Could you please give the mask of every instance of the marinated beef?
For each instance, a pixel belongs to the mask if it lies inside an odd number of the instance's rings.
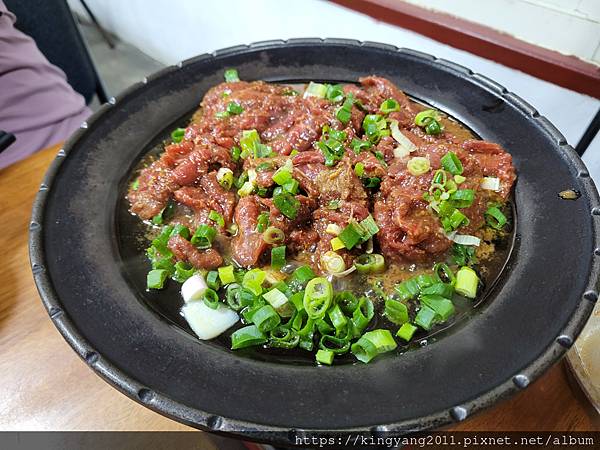
[[[464,179],[459,189],[472,189],[475,193],[474,203],[460,211],[468,218],[468,223],[461,227],[461,233],[476,233],[484,223],[484,213],[490,202],[507,200],[516,177],[511,156],[498,144],[473,139],[469,132],[447,118],[441,119],[444,126],[439,134],[431,135],[415,124],[415,117],[424,107],[413,102],[389,80],[375,76],[360,78],[358,84],[344,85],[343,90],[355,99],[344,122],[338,114],[342,104],[313,96],[304,96],[287,86],[262,82],[231,82],[218,85],[208,91],[185,134],[182,142],[168,145],[160,158],[141,170],[135,187],[128,194],[132,212],[143,219],[150,219],[160,213],[173,200],[193,212],[192,224],[216,225],[207,216],[214,210],[224,218],[225,226],[219,231],[226,236],[232,224],[237,224],[237,232],[230,241],[230,251],[226,252],[237,265],[248,268],[264,261],[271,247],[257,228],[259,215],[264,212],[268,215],[269,225],[279,228],[284,234],[288,253],[306,252],[316,269],[322,271],[321,256],[331,250],[331,223],[340,229],[352,222],[359,222],[372,214],[380,230],[375,237],[375,243],[388,262],[427,262],[447,251],[452,244],[430,204],[423,195],[429,191],[435,171],[442,167],[441,158],[451,151],[462,161]],[[395,100],[400,108],[387,114],[387,123],[397,120],[400,132],[415,146],[409,155],[389,133],[369,144],[362,127],[365,114],[380,114],[381,103],[389,99]],[[198,268],[215,268],[224,262],[217,249],[199,250],[180,235],[170,238],[169,245],[177,260],[186,261]],[[276,170],[290,164],[292,176],[299,183],[299,192],[292,193],[298,206],[294,219],[287,218],[275,205],[272,196],[275,189],[282,189],[272,178]],[[217,182],[217,170],[224,167],[230,169],[236,174],[255,172],[256,195],[236,195],[236,188],[226,189]],[[232,157],[231,148],[240,145],[243,130],[257,130],[261,144],[274,152],[268,157],[252,155],[236,162]],[[322,137],[341,132],[343,154],[328,160],[317,143]],[[426,157],[432,168],[426,173],[415,176],[407,168],[407,161],[413,157]],[[480,185],[483,177],[497,177],[500,181],[500,192],[484,191]],[[364,250],[360,245],[351,250],[338,250],[348,265]],[[353,140],[363,140],[365,148],[356,149]],[[232,104],[237,105],[237,112],[227,113]]]

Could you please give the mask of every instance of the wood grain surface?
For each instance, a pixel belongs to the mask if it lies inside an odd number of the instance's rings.
[[[0,430],[193,430],[151,411],[131,400],[107,384],[85,365],[62,338],[50,320],[40,300],[31,275],[28,254],[28,227],[32,203],[46,169],[58,151],[56,145],[0,172],[0,247],[3,251],[3,262],[0,271]],[[553,367],[542,377],[519,394],[480,414],[449,428],[453,430],[486,431],[533,431],[600,430],[600,418],[583,397],[564,364],[560,363]]]

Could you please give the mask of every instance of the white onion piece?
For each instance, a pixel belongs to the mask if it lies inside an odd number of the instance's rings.
[[[326,233],[337,236],[338,235],[341,233],[342,229],[340,226],[334,223],[329,223],[326,229]]]
[[[204,278],[202,274],[196,273],[184,282],[181,288],[181,294],[186,304],[191,301],[198,300],[203,296],[208,287]]]
[[[331,274],[334,276],[339,278],[342,277],[346,276],[356,270],[356,268],[354,265],[342,272]]]
[[[500,191],[500,179],[495,177],[484,177],[482,182],[480,186],[482,189],[487,190],[496,191],[496,192]]]
[[[470,235],[465,235],[457,234],[456,231],[450,233],[446,233],[446,237],[450,240],[458,244],[470,246],[479,246],[481,242],[480,238]]]
[[[235,324],[239,319],[237,313],[221,303],[216,309],[209,308],[203,301],[194,301],[183,305],[182,312],[184,317],[195,334],[202,340],[208,340],[216,337]]]
[[[404,158],[410,155],[410,151],[405,147],[401,146],[397,146],[393,151],[394,155],[395,158],[400,159]]]
[[[399,128],[397,119],[390,121],[390,128],[392,137],[399,143],[401,147],[405,148],[409,153],[414,151],[417,148],[414,143],[401,132]]]

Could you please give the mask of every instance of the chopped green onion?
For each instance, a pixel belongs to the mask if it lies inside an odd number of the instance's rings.
[[[507,223],[507,219],[500,209],[494,206],[488,208],[484,214],[485,218],[487,224],[493,228],[499,230]]]
[[[139,178],[138,176],[131,184],[131,189],[134,189],[132,190],[137,191],[139,187]]]
[[[422,157],[412,157],[407,163],[407,168],[409,173],[414,176],[418,176],[422,175],[426,173],[430,170],[430,162],[428,158]]]
[[[234,115],[238,115],[242,113],[244,110],[242,106],[238,103],[233,101],[228,103],[226,109],[227,113]]]
[[[428,109],[420,112],[415,116],[415,121],[414,121],[417,126],[423,127],[427,125],[431,120],[440,120],[438,112],[432,109]]]
[[[380,111],[385,114],[396,111],[400,111],[400,105],[395,99],[391,98],[390,98],[386,100],[380,105]]]
[[[286,217],[292,220],[296,218],[299,210],[301,206],[300,201],[292,195],[288,193],[282,193],[273,197],[273,203],[276,208]]]
[[[359,301],[353,293],[349,291],[338,291],[335,295],[333,300],[335,304],[339,306],[345,314],[351,315],[359,305]]]
[[[347,326],[348,320],[341,309],[339,305],[336,304],[328,311],[328,315],[331,322],[334,327],[338,332],[342,330]]]
[[[232,344],[231,349],[233,350],[262,344],[267,341],[267,337],[254,325],[250,325],[236,330],[231,336]]]
[[[292,172],[293,168],[291,166],[291,162],[292,161],[288,160],[290,163],[283,166],[277,169],[273,174],[272,178],[274,182],[281,186],[292,179]]]
[[[369,213],[369,216],[360,222],[360,224],[365,231],[366,233],[363,237],[363,241],[365,241],[379,232],[379,228],[373,217]]]
[[[437,320],[438,318],[436,312],[427,306],[422,306],[415,318],[414,323],[422,328],[426,330],[430,330]]]
[[[456,278],[453,272],[446,263],[436,263],[433,268],[434,273],[442,283],[449,283],[454,286]]]
[[[282,185],[284,191],[285,191],[293,195],[297,194],[299,190],[299,183],[296,179],[292,179]]]
[[[229,69],[225,70],[224,75],[225,82],[236,82],[240,81],[238,73],[236,69]]]
[[[218,182],[224,189],[229,190],[233,184],[233,177],[234,179],[233,173],[230,169],[222,167],[218,170],[217,175],[217,180]]]
[[[239,311],[245,307],[252,305],[256,301],[256,296],[249,291],[243,288],[237,284],[230,284],[226,290],[226,300],[228,305],[235,311]]]
[[[346,97],[342,106],[336,110],[336,117],[342,124],[346,125],[350,121],[351,117],[351,110],[354,103],[354,97],[350,92]]]
[[[270,331],[279,325],[281,320],[280,317],[275,310],[271,305],[265,305],[252,314],[252,321],[259,331],[265,333]]]
[[[363,254],[355,259],[354,264],[358,272],[363,273],[377,273],[385,271],[385,261],[383,256],[379,254]]]
[[[334,355],[333,351],[327,350],[319,349],[316,353],[315,357],[317,362],[320,364],[329,365],[331,365],[333,361]]]
[[[361,162],[359,162],[355,165],[354,170],[355,174],[359,177],[362,177],[364,173],[364,164]]]
[[[231,149],[231,155],[233,162],[237,162],[240,160],[241,156],[241,151],[239,147],[235,146],[234,145]]]
[[[269,214],[266,212],[261,212],[257,218],[257,222],[256,229],[257,232],[262,233],[266,230],[270,222],[269,219]]]
[[[223,216],[219,213],[217,211],[211,210],[209,214],[208,218],[217,224],[219,227],[224,228],[225,226],[225,222]]]
[[[262,236],[264,241],[268,244],[276,244],[283,243],[285,239],[285,235],[283,231],[277,227],[269,226],[264,232]]]
[[[319,342],[320,349],[330,351],[335,354],[340,354],[347,353],[350,349],[350,341],[346,339],[338,338],[338,337],[321,333],[323,334]]]
[[[453,263],[459,266],[471,265],[476,263],[475,251],[475,247],[458,244],[454,243],[452,249],[452,259]]]
[[[209,288],[207,289],[206,289],[202,297],[202,299],[205,305],[212,309],[217,309],[219,305],[219,297],[216,291],[210,288]]]
[[[367,149],[371,148],[373,144],[369,141],[364,141],[357,138],[353,138],[350,144],[350,146],[355,153],[359,154],[363,149]]]
[[[368,332],[361,336],[357,342],[353,344],[351,349],[356,358],[363,363],[367,363],[379,354],[392,351],[398,347],[389,330],[381,329],[377,329]]]
[[[193,276],[196,270],[195,268],[179,260],[174,266],[175,271],[172,277],[175,282],[183,283],[192,276]]]
[[[194,234],[191,239],[191,243],[200,249],[204,249],[212,247],[212,243],[218,231],[214,227],[207,225],[201,224],[196,230]]]
[[[255,186],[252,182],[248,181],[246,181],[246,183],[245,181],[239,190],[238,189],[238,194],[240,197],[244,197],[249,195],[253,193]]]
[[[161,289],[163,288],[168,275],[167,270],[161,269],[156,269],[148,272],[147,277],[147,289]]]
[[[363,179],[363,185],[368,188],[375,188],[379,187],[381,180],[380,178],[376,177],[371,177]]]
[[[171,134],[171,136],[172,142],[176,143],[180,143],[183,139],[185,134],[185,129],[183,128],[176,128]]]
[[[432,120],[425,126],[425,130],[426,134],[431,135],[435,135],[440,134],[443,130],[443,128],[441,124],[436,120]]]
[[[218,271],[209,271],[206,275],[206,282],[208,287],[216,291],[220,288],[220,282],[219,275]]]
[[[280,270],[286,263],[286,246],[280,246],[271,248],[271,267],[276,270]]]
[[[385,314],[388,319],[392,322],[396,324],[400,325],[409,321],[408,309],[406,305],[400,302],[388,298],[385,302]]]
[[[417,329],[417,327],[407,322],[402,325],[396,334],[396,336],[408,342],[412,338],[414,334]]]
[[[311,81],[308,85],[303,95],[304,98],[311,97],[311,96],[320,98],[324,98],[327,94],[328,89],[327,85],[313,82]]]
[[[426,274],[423,274],[419,275],[414,278],[419,288],[419,291],[438,282],[439,282],[439,278],[435,275]]]
[[[333,294],[333,290],[330,282],[326,278],[318,277],[310,280],[307,285],[305,291],[303,304],[309,318],[314,319],[318,319],[323,318],[331,302]]]
[[[337,238],[343,243],[345,248],[351,249],[363,241],[363,236],[365,233],[364,229],[358,223],[354,222],[350,222],[342,231]]]
[[[242,282],[242,286],[250,291],[257,296],[262,293],[262,284],[266,277],[266,273],[262,270],[255,268],[245,273]]]
[[[479,279],[475,271],[469,267],[465,266],[461,267],[457,273],[456,278],[455,290],[458,294],[468,298],[472,299],[476,297],[479,283]]]
[[[475,191],[471,189],[460,189],[450,194],[449,199],[455,207],[460,208],[466,208],[471,206],[474,200],[475,196]]]
[[[296,347],[300,341],[300,337],[296,330],[288,328],[286,323],[286,325],[281,325],[270,331],[269,346],[274,347],[289,349]]]
[[[374,307],[372,302],[368,297],[363,297],[359,299],[358,307],[354,310],[353,315],[351,320],[353,327],[354,336],[357,337],[361,334],[368,325],[374,315]]]
[[[436,295],[422,295],[420,298],[421,303],[426,306],[433,310],[442,321],[446,321],[455,313],[455,309],[452,301],[446,298]]]
[[[264,294],[263,293],[263,298],[270,304],[275,308],[279,310],[283,306],[288,302],[288,298],[283,292],[276,288],[274,288]]]
[[[460,184],[466,181],[466,177],[465,177],[461,175],[454,175],[454,180],[456,184]]]
[[[411,278],[396,285],[395,288],[396,291],[401,300],[406,301],[415,298],[419,294],[420,288],[415,278]]]
[[[315,273],[310,266],[305,265],[299,267],[295,269],[292,275],[292,278],[299,281],[299,282],[304,283],[309,281],[316,277]]]
[[[452,298],[454,292],[454,288],[452,284],[440,282],[441,283],[436,283],[430,286],[423,288],[420,293],[422,295],[438,295],[450,299]]]
[[[235,281],[234,269],[233,265],[228,265],[230,266],[226,266],[218,268],[218,274],[222,284],[225,285],[236,282]]]
[[[365,132],[365,136],[372,142],[374,143],[378,142],[382,135],[387,134],[384,131],[386,127],[386,120],[381,116],[377,114],[369,114],[364,117],[363,123],[363,128]]]
[[[457,229],[464,224],[464,225],[468,225],[469,219],[462,213],[457,209],[454,209],[450,214],[445,216],[441,218],[441,221],[445,231],[449,232]]]
[[[256,129],[252,129],[250,130],[243,130],[242,135],[240,139],[240,145],[242,149],[241,156],[243,158],[254,155],[258,144],[260,144],[260,137]]]
[[[337,84],[335,85],[328,85],[327,87],[326,98],[334,103],[341,102],[344,98],[343,84]]]
[[[440,160],[442,165],[445,170],[449,172],[453,175],[461,175],[463,172],[463,166],[460,160],[454,152],[448,152]]]
[[[432,185],[437,184],[442,185],[440,186],[444,187],[447,181],[447,176],[446,172],[442,169],[438,169],[434,174],[433,178],[432,179]]]

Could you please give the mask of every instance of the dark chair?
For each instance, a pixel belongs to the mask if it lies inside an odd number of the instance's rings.
[[[3,0],[9,11],[13,12],[17,16],[16,28],[33,38],[40,50],[52,64],[56,65],[64,71],[71,86],[84,97],[88,105],[96,94],[101,104],[107,101],[107,94],[93,63],[85,43],[80,33],[66,0]]]

